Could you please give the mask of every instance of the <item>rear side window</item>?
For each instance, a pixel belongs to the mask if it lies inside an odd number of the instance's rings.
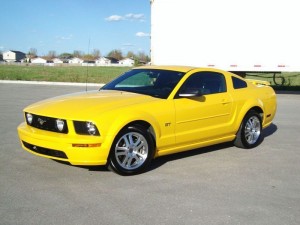
[[[234,89],[238,89],[245,88],[247,87],[247,83],[245,81],[235,77],[232,77],[232,80]]]

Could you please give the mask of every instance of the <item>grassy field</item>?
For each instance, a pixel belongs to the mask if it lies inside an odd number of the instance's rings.
[[[15,65],[0,65],[0,80],[15,80],[38,81],[66,82],[99,83],[106,83],[118,76],[131,68],[127,67],[96,67],[74,66],[37,66]],[[265,80],[270,82],[273,87],[278,90],[300,90],[300,73],[287,73],[277,74],[274,83],[273,74],[265,74],[253,73],[246,76],[246,78],[253,79]]]
[[[277,74],[275,76],[275,81],[273,75],[274,74],[268,74],[270,73],[264,74],[254,73],[247,75],[247,77],[245,78],[263,80],[268,81],[273,85],[293,86],[299,86],[300,84],[300,72],[296,73],[289,72],[291,73],[287,73]]]
[[[106,83],[116,77],[129,70],[129,67],[96,67],[74,66],[37,66],[15,65],[0,65],[0,80],[14,80],[37,81],[65,82],[71,82]]]

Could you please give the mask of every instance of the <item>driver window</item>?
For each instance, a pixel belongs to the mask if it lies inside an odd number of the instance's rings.
[[[226,83],[224,75],[220,73],[212,72],[204,71],[206,72],[199,72],[192,75],[188,78],[182,86],[180,90],[180,92],[187,92],[194,93],[199,92],[203,95],[213,94],[218,93],[226,92]]]

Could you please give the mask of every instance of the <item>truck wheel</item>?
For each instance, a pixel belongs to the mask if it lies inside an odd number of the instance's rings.
[[[109,168],[121,175],[132,175],[140,173],[144,171],[150,163],[154,155],[154,145],[153,140],[150,133],[146,131],[143,127],[137,126],[132,126],[124,129],[117,135],[115,139],[111,148],[109,159]]]
[[[245,148],[247,149],[255,147],[259,144],[261,140],[262,126],[261,118],[259,114],[255,111],[252,110],[248,112],[244,118],[234,141],[234,145],[241,148]]]

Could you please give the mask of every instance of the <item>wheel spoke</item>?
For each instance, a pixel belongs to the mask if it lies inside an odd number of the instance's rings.
[[[134,145],[133,135],[132,134],[128,134],[128,137],[129,145]]]
[[[130,138],[126,135],[122,137],[124,138],[123,139],[125,143],[125,146],[128,147],[130,146]]]
[[[121,164],[125,167],[128,167],[128,162],[130,159],[129,155],[127,153]]]
[[[136,154],[136,157],[140,160],[141,159],[145,159],[147,155],[139,152]]]
[[[141,149],[144,145],[144,144],[141,140],[140,143],[137,144],[136,147],[137,150]]]
[[[133,158],[131,155],[128,159],[127,163],[127,167],[130,168],[132,166],[132,162]]]
[[[143,162],[144,160],[145,159],[137,156],[139,155],[135,155],[134,157],[136,165],[137,164],[139,164]]]
[[[125,151],[119,151],[117,152],[116,153],[117,158],[118,157],[127,155],[127,152]]]
[[[121,152],[122,151],[123,152],[128,151],[128,148],[126,147],[121,146],[117,146],[116,149],[116,151]]]
[[[134,146],[137,147],[138,147],[138,145],[142,144],[141,138],[139,136],[138,139],[135,141]]]

